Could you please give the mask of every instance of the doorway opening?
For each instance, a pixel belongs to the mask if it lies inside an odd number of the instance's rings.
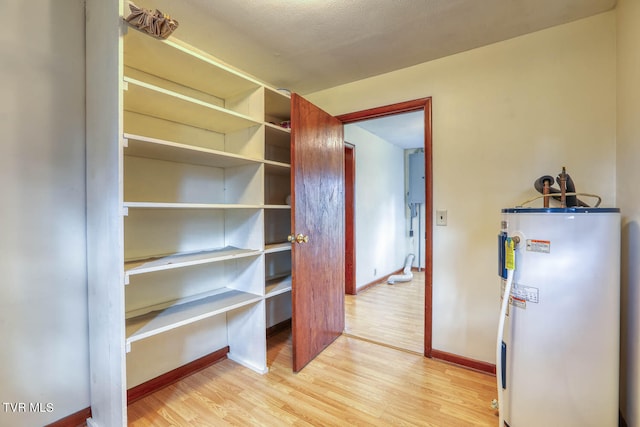
[[[432,357],[432,228],[433,224],[432,181],[432,137],[431,114],[431,98],[429,97],[375,108],[342,115],[337,117],[344,125],[382,117],[417,111],[423,111],[423,128],[424,128],[422,149],[424,153],[424,176],[425,180],[424,199],[424,234],[419,233],[418,239],[422,243],[418,246],[424,249],[424,264],[418,258],[418,266],[425,268],[419,275],[424,277],[424,324],[423,353],[426,357]],[[346,220],[345,247],[354,247],[355,234],[352,229],[349,233],[349,222],[354,218],[348,218],[354,211],[349,212],[346,206]],[[355,275],[355,251],[346,252],[346,266],[352,265],[354,270],[351,274]],[[354,154],[348,145],[345,149],[345,160],[353,161],[355,156],[350,160],[348,156]],[[355,180],[355,174],[350,179],[346,169],[345,178],[347,188]],[[357,291],[354,284],[351,294],[355,294]],[[345,187],[346,196],[349,197],[349,190]]]

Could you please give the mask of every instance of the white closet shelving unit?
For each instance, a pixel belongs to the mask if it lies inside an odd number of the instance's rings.
[[[271,89],[265,88],[265,203],[269,204],[265,212],[265,283],[266,326],[271,327],[291,318],[291,244],[286,240],[291,231],[291,215],[288,199],[291,189],[291,135],[290,130],[280,125],[284,122],[288,122],[291,116],[290,105],[290,99]]]
[[[126,425],[126,390],[228,346],[228,357],[256,371],[266,373],[266,329],[291,317],[291,247],[286,238],[290,232],[291,209],[287,202],[291,184],[290,131],[279,124],[290,120],[290,97],[176,39],[158,40],[127,26],[122,20],[125,2],[119,7],[117,43],[87,35],[87,48],[105,43],[105,51],[117,52],[117,62],[89,54],[87,138],[88,142],[89,266],[92,391],[92,413],[89,426]],[[87,0],[89,23],[94,17],[113,34],[113,7],[98,0]],[[91,85],[94,78],[107,88],[117,87],[117,95]],[[118,124],[103,125],[110,118]]]

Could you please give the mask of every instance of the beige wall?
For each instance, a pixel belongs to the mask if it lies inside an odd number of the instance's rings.
[[[617,18],[617,200],[623,216],[622,243],[622,291],[621,400],[621,409],[629,427],[640,427],[640,315],[638,311],[640,306],[640,195],[638,188],[640,181],[640,54],[639,46],[640,36],[640,3],[636,0],[619,0],[616,12]]]
[[[433,117],[434,209],[448,209],[448,226],[434,229],[433,348],[493,363],[498,309],[499,282],[497,275],[496,244],[501,208],[514,206],[536,194],[531,184],[542,174],[556,174],[566,165],[579,190],[603,195],[603,206],[615,205],[616,59],[615,11],[600,15],[394,72],[311,94],[306,98],[334,115],[429,96],[433,97]]]

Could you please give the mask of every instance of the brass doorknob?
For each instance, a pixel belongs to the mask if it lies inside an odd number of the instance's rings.
[[[300,244],[301,243],[306,243],[309,241],[309,237],[302,234],[296,234],[298,235],[290,234],[287,238],[289,242],[295,242]]]

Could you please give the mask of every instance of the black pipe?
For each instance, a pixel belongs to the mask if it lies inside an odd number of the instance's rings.
[[[537,179],[534,183],[534,187],[539,193],[544,194],[544,182],[549,181],[550,185],[549,190],[550,194],[553,194],[552,198],[559,202],[561,199],[560,195],[561,191],[557,188],[551,187],[556,180],[552,177],[548,175],[544,175]],[[576,196],[566,196],[566,203],[567,207],[589,207],[589,205],[582,201]],[[569,174],[566,174],[566,191],[571,193],[575,193],[575,185]]]

